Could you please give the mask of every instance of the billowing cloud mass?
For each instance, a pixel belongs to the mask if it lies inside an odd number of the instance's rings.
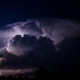
[[[40,36],[45,36],[51,39],[52,40],[54,40],[54,44],[57,44],[61,41],[66,37],[71,37],[80,36],[80,23],[76,21],[69,20],[63,19],[39,19],[41,20],[36,19],[34,20],[28,20],[24,22],[18,22],[11,24],[7,24],[9,25],[4,26],[4,28],[0,29],[0,46],[4,46],[7,45],[8,41],[14,37],[15,35],[19,35],[19,34],[23,36],[25,34],[36,36],[38,38]]]
[[[80,62],[79,57],[76,56],[76,61],[74,60],[76,53],[76,51],[77,49],[80,50],[80,48],[76,48],[75,49],[75,45],[74,42],[78,42],[76,44],[80,43],[77,41],[80,41],[79,39],[75,39],[74,38],[75,37],[80,37],[80,23],[77,21],[62,19],[39,19],[41,20],[36,19],[34,20],[28,20],[24,22],[18,22],[11,24],[5,25],[4,28],[0,28],[0,47],[2,47],[0,51],[2,54],[4,58],[6,58],[7,59],[2,61],[2,65],[8,65],[9,67],[9,64],[12,65],[16,64],[14,65],[20,64],[20,65],[27,64],[27,66],[37,66],[41,64],[45,64],[47,66],[51,69],[52,65],[61,64],[71,63],[70,64],[77,62]],[[69,47],[67,46],[71,44],[71,48]],[[68,40],[66,42],[66,38],[70,40]],[[65,46],[65,48],[63,44],[66,43]],[[56,46],[60,48],[59,49],[57,48],[56,47]],[[72,42],[73,41],[73,43],[72,45],[71,42]],[[77,55],[79,54],[78,52]],[[73,59],[72,57],[73,54]],[[18,66],[19,69],[19,65]],[[77,45],[76,46],[78,47]],[[71,49],[71,52],[70,50]]]
[[[67,37],[76,37],[74,36],[79,37],[80,35],[80,23],[76,21],[69,20],[63,19],[39,19],[41,20],[36,19],[34,20],[28,20],[24,22],[18,22],[11,24],[5,25],[4,28],[0,28],[0,47],[7,47],[7,50],[14,53],[14,54],[18,55],[22,55],[22,53],[27,51],[28,54],[28,51],[33,50],[35,49],[33,49],[37,43],[40,46],[40,43],[38,43],[41,39],[41,38],[40,36],[47,37],[43,39],[43,37],[42,39],[45,43],[47,41],[44,39],[49,38],[53,41],[54,41],[55,46],[57,44],[58,44]],[[27,35],[24,35],[25,34]]]
[[[0,30],[0,46],[3,47],[7,47],[7,50],[12,53],[17,55],[21,55],[27,51],[27,53],[26,53],[27,55],[30,50],[34,50],[37,49],[37,50],[35,51],[39,51],[38,47],[36,47],[37,45],[41,46],[40,50],[41,48],[41,50],[44,49],[45,46],[43,47],[42,48],[43,45],[42,44],[47,41],[47,38],[50,38],[53,42],[54,40],[54,42],[55,45],[62,41],[63,40],[67,37],[69,38],[70,37],[79,37],[80,35],[80,23],[76,21],[69,20],[63,19],[43,19],[37,20],[39,19],[35,19],[31,20],[28,20],[24,22],[18,22],[11,24],[5,25],[3,29],[2,27]],[[43,43],[40,44],[39,40],[40,42],[42,39]],[[53,44],[52,42],[51,45],[50,45],[50,44],[46,46],[50,46]],[[47,43],[44,45],[48,44],[48,42]],[[44,51],[46,50],[42,50]],[[24,35],[25,34],[27,35]],[[42,36],[44,37],[41,37]]]
[[[17,35],[10,40],[10,42],[9,42],[7,47],[6,47],[2,50],[1,51],[1,52],[3,56],[6,60],[2,60],[2,65],[10,66],[13,65],[14,67],[14,63],[16,65],[22,64],[20,65],[27,64],[27,66],[31,66],[31,67],[35,66],[35,67],[39,66],[38,67],[43,63],[47,62],[48,65],[50,60],[50,63],[53,59],[53,57],[57,52],[55,46],[54,47],[53,42],[50,38],[44,37],[42,37],[42,36],[37,39],[35,36],[26,35],[26,34],[22,36],[21,35]]]
[[[8,44],[7,48],[8,52],[10,52],[16,55],[24,55],[25,52],[27,54],[31,51],[36,51],[36,52],[41,54],[42,53],[43,54],[53,52],[54,54],[55,48],[54,44],[53,46],[53,41],[46,37],[39,37],[38,40],[35,36],[25,35],[27,34],[23,35],[23,37],[20,36],[22,35],[15,35],[17,36],[13,37],[13,40],[12,38]]]

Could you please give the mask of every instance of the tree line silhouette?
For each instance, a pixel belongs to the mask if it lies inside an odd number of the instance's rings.
[[[26,80],[24,79],[29,80],[39,80],[43,79],[47,80],[45,79],[50,80],[59,80],[57,79],[64,80],[80,80],[80,71],[78,70],[76,70],[78,69],[74,66],[73,65],[67,73],[63,68],[63,66],[60,67],[59,72],[54,71],[51,73],[43,66],[42,66],[37,70],[35,72],[35,76],[32,78],[31,78],[26,75],[25,77],[21,76],[16,77],[15,75],[15,77],[11,76],[6,77],[4,76],[0,76],[0,79],[16,79],[14,80],[19,79],[21,79]]]

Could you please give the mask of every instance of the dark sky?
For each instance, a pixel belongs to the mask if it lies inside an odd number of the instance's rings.
[[[42,1],[38,1],[30,0],[32,1],[22,0],[4,0],[0,1],[0,47],[4,47],[1,49],[3,52],[5,58],[6,56],[6,63],[3,59],[3,66],[8,65],[9,67],[8,62],[10,65],[19,63],[22,65],[26,63],[27,64],[31,66],[36,67],[36,64],[41,66],[42,62],[45,66],[50,65],[47,67],[53,67],[49,69],[51,69],[54,67],[51,65],[55,65],[55,68],[58,68],[56,67],[57,63],[59,65],[63,64],[65,65],[69,63],[71,65],[75,64],[79,64],[80,60],[80,54],[79,56],[80,50],[80,23],[80,7],[79,2],[78,0],[74,1],[73,0],[67,1],[69,0],[64,1],[60,0],[54,0],[53,2],[44,0]],[[20,53],[25,55],[21,57],[23,58],[17,57],[18,52],[20,54]],[[29,21],[31,22],[27,22],[26,20],[30,20],[28,19],[33,19]],[[7,53],[4,53],[6,48],[7,51]],[[16,22],[20,22],[21,20],[21,24]],[[73,21],[75,20],[79,20],[79,21]],[[79,38],[73,38],[75,37],[79,37]],[[8,53],[9,52],[13,53],[12,54]],[[22,67],[23,66],[17,65],[18,66]],[[45,37],[40,37],[40,36],[44,36]],[[39,37],[39,39],[35,38],[38,37]],[[29,55],[25,54],[28,53],[29,53]],[[34,19],[37,18],[38,20]],[[43,18],[42,20],[39,19]],[[46,19],[44,18],[48,18],[48,19]],[[51,19],[49,19],[49,18],[53,18]],[[8,25],[11,24],[13,24],[12,25]],[[14,52],[11,52],[12,50]],[[23,62],[24,60],[25,62],[25,63]],[[11,23],[16,23],[14,24]],[[22,35],[25,34],[27,35]],[[54,45],[53,43],[54,40]],[[28,52],[31,51],[33,52]],[[55,48],[55,44],[56,46]]]
[[[0,1],[0,26],[5,25],[11,23],[13,23],[19,21],[24,21],[30,18],[32,19],[33,18],[48,18],[46,17],[51,18],[63,18],[78,19],[79,21],[80,15],[80,8],[79,1],[75,0],[77,1],[69,0],[71,1],[66,0],[68,1],[63,0],[65,1],[57,0],[52,1],[54,2],[43,0],[45,1],[36,1],[32,0],[30,1],[24,0],[26,1],[22,0],[5,0],[3,1],[4,0]]]

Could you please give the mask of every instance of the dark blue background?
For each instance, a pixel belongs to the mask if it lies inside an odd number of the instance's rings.
[[[47,0],[40,1],[28,0],[30,1],[24,0],[4,0],[0,1],[0,26],[5,25],[11,23],[13,23],[19,21],[24,21],[30,18],[32,19],[33,18],[64,18],[75,19],[79,20],[80,18],[80,7],[79,2],[78,0],[74,1],[72,0],[68,1],[68,0],[67,1],[63,0],[65,1],[60,0],[46,1]]]

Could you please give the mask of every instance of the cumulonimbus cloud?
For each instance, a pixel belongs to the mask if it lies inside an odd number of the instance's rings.
[[[80,23],[77,21],[62,19],[37,19],[35,20],[28,20],[24,22],[18,22],[4,26],[4,29],[0,29],[0,46],[8,47],[7,48],[7,50],[13,54],[10,55],[9,53],[6,58],[7,58],[7,61],[11,61],[11,63],[14,62],[19,61],[17,62],[21,61],[21,58],[19,56],[14,56],[16,55],[23,55],[21,54],[27,55],[25,60],[27,61],[31,60],[31,64],[33,60],[34,63],[34,59],[36,61],[38,60],[37,64],[38,62],[39,64],[40,59],[41,61],[43,56],[43,60],[46,59],[47,61],[50,60],[52,61],[53,59],[53,55],[54,57],[54,59],[55,63],[59,63],[57,61],[58,58],[62,58],[61,54],[58,54],[58,57],[57,54],[54,55],[55,52],[54,44],[57,45],[58,44],[67,37],[67,38],[72,37],[70,38],[75,37],[80,37]],[[30,53],[30,51],[32,51],[35,53]],[[13,56],[15,57],[11,58]],[[54,41],[54,43],[52,42]],[[31,54],[28,54],[29,53]]]
[[[10,52],[16,55],[24,55],[24,53],[28,54],[29,51],[37,51],[37,53],[45,54],[46,53],[52,53],[53,52],[54,54],[55,46],[53,45],[53,41],[46,37],[39,37],[38,39],[34,36],[26,35],[26,34],[22,37],[21,35],[17,35],[11,39],[8,46],[7,47],[8,52]]]
[[[11,24],[5,25],[3,29],[0,29],[0,48],[1,46],[3,47],[7,46],[10,40],[17,35],[19,35],[23,36],[25,34],[32,36],[35,36],[37,39],[41,36],[47,37],[54,41],[54,43],[55,45],[59,43],[60,42],[66,38],[64,37],[73,37],[80,36],[80,23],[77,21],[62,19],[35,19],[31,20],[28,20],[24,22],[18,22]]]
[[[6,45],[8,46],[4,48],[1,53],[2,53],[3,57],[7,60],[1,62],[5,64],[7,63],[11,65],[13,64],[20,63],[20,64],[24,63],[24,60],[27,65],[29,61],[31,64],[32,60],[34,65],[36,63],[40,65],[40,63],[45,61],[46,60],[50,58],[53,58],[53,55],[57,52],[55,46],[53,45],[53,41],[49,38],[40,36],[38,39],[34,36],[26,35],[26,34],[22,36],[21,35],[17,35],[10,40],[9,45]]]
[[[28,20],[24,22],[18,22],[11,24],[5,25],[3,29],[0,30],[0,36],[1,46],[5,46],[8,42],[8,41],[14,37],[15,35],[19,35],[19,34],[23,36],[25,34],[36,36],[38,38],[40,36],[44,36],[48,37],[52,40],[54,40],[54,44],[57,44],[61,41],[66,37],[71,37],[80,36],[80,23],[76,21],[63,19],[36,19],[34,20]]]

